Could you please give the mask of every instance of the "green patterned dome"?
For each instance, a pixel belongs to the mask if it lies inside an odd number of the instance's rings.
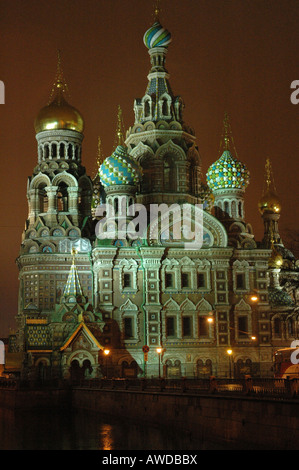
[[[288,293],[282,289],[269,287],[268,290],[269,299],[269,303],[273,306],[294,306],[294,303],[292,299]]]
[[[207,183],[211,190],[214,191],[220,189],[225,189],[229,188],[238,189],[244,189],[248,186],[249,182],[249,178],[250,174],[246,166],[241,162],[234,158],[229,150],[225,150],[220,158],[214,163],[210,166],[206,175],[207,177]]]
[[[171,35],[157,20],[146,32],[144,35],[143,39],[145,46],[149,49],[151,49],[155,47],[165,47],[167,48],[171,41]]]
[[[106,158],[102,164],[99,170],[99,174],[101,182],[104,186],[121,185],[134,185],[138,183],[141,179],[142,175],[142,170],[139,164],[129,155],[125,146],[119,145],[117,147],[111,156]]]

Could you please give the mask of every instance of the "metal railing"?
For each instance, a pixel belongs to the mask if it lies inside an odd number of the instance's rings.
[[[98,379],[84,380],[72,385],[87,388],[109,390],[146,391],[149,392],[174,393],[205,394],[232,396],[243,396],[276,398],[299,399],[299,378],[293,379],[259,378],[246,377],[243,379],[232,379],[211,377],[208,379],[120,379]]]
[[[81,380],[72,382],[64,380],[52,380],[41,382],[29,382],[10,378],[0,377],[0,389],[12,390],[23,389],[44,389],[66,388],[70,389],[79,387],[102,390],[159,393],[182,394],[198,395],[201,394],[211,394],[221,396],[247,396],[259,398],[292,399],[299,401],[299,378],[288,378],[284,379],[270,378],[258,378],[247,376],[242,379],[235,379],[211,377],[204,379],[197,379],[187,378],[175,379],[153,378],[149,379],[129,378],[98,378]]]

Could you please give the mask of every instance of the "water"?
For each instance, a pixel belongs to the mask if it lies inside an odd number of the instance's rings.
[[[0,409],[0,450],[100,450],[104,451],[115,450],[176,450],[211,450],[210,444],[194,442],[189,434],[177,430],[176,434],[170,434],[169,430],[134,422],[130,422],[126,419],[118,419],[88,412],[82,410],[73,412],[32,410],[28,411]],[[213,446],[213,450],[222,448]]]

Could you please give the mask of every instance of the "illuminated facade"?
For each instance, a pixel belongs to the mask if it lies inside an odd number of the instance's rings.
[[[218,160],[210,166],[205,179],[201,169],[201,161],[193,129],[184,122],[182,97],[172,94],[165,62],[172,35],[157,20],[144,36],[144,43],[149,52],[151,65],[145,95],[134,101],[135,121],[124,136],[120,118],[118,125],[118,144],[112,155],[100,162],[98,176],[93,180],[87,176],[81,158],[84,123],[80,113],[66,102],[63,75],[59,65],[52,102],[40,111],[35,124],[38,147],[38,163],[29,179],[27,192],[29,211],[18,260],[20,284],[17,339],[17,349],[23,353],[22,376],[37,378],[101,377],[107,374],[114,377],[135,376],[194,377],[225,376],[229,374],[228,348],[233,350],[234,375],[271,375],[272,355],[277,347],[290,344],[299,334],[296,313],[296,262],[292,254],[285,249],[279,235],[278,221],[281,208],[277,197],[270,187],[272,180],[269,161],[266,166],[267,188],[259,207],[265,227],[265,236],[261,242],[256,242],[251,225],[246,222],[244,207],[245,190],[249,182],[249,171],[238,158],[234,146],[228,116],[225,116],[222,148]],[[136,203],[149,210],[152,204],[202,204],[203,214],[199,227],[193,219],[193,230],[203,232],[203,244],[195,250],[175,235],[174,220],[168,231],[160,230],[156,239],[148,228],[137,238],[111,236],[108,240],[96,237],[97,224],[103,220],[98,211],[105,203],[111,205],[125,228],[132,219],[126,209]],[[111,352],[106,356],[102,353],[105,348]]]

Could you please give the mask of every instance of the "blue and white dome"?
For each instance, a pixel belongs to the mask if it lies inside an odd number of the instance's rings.
[[[229,150],[225,150],[220,158],[214,163],[210,166],[206,175],[207,177],[207,183],[211,190],[214,191],[220,189],[232,188],[237,189],[241,189],[245,190],[249,183],[249,177],[250,175],[246,165],[234,158]]]
[[[150,49],[157,47],[168,47],[172,39],[171,40],[171,35],[169,31],[164,28],[159,22],[155,22],[146,32],[144,35],[143,40],[144,43],[147,48]]]
[[[141,180],[142,174],[142,170],[139,164],[129,155],[126,146],[118,145],[113,154],[105,159],[101,166],[99,170],[99,174],[101,182],[103,186],[122,185],[133,185],[137,184]]]

